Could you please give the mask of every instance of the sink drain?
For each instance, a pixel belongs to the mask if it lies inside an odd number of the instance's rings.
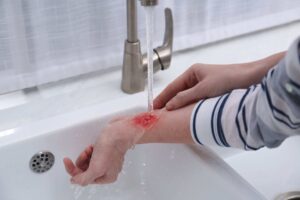
[[[31,159],[29,164],[32,171],[36,173],[43,173],[49,170],[53,165],[55,160],[54,155],[50,152],[46,151],[42,151],[37,153],[36,153]]]
[[[275,200],[300,200],[300,191],[292,191],[294,192],[290,192],[284,193],[275,198]]]

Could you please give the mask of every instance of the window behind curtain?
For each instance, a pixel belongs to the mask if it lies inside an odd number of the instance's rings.
[[[91,0],[0,0],[0,94],[35,86],[105,69],[114,66],[121,66],[124,40],[126,36],[126,0],[111,0],[107,1]],[[161,42],[164,30],[163,7],[171,7],[174,15],[174,29],[175,33],[174,44],[174,50],[178,50],[212,42],[294,21],[300,19],[300,3],[296,0],[259,0],[200,0],[161,0],[156,8],[155,40],[157,45]],[[142,8],[138,3],[139,13],[139,35],[144,46],[144,28],[145,20]]]

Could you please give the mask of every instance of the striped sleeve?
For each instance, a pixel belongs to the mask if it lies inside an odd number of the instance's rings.
[[[300,53],[300,37],[290,47],[285,57],[272,69],[268,73],[259,85],[254,85],[246,89],[238,89],[219,97],[202,100],[196,104],[191,116],[190,125],[191,133],[195,143],[203,145],[216,145],[226,147],[234,147],[249,150],[256,150],[262,147],[266,146],[270,148],[279,146],[288,136],[300,135]]]

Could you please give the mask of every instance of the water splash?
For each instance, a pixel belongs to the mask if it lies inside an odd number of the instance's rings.
[[[90,186],[90,189],[88,193],[88,200],[92,200],[90,199],[94,198],[95,194],[96,196],[97,190],[97,186]]]
[[[146,196],[148,193],[148,188],[147,183],[146,172],[147,162],[146,164],[145,159],[144,157],[141,161],[140,166],[140,189],[141,189],[140,191],[143,196]]]
[[[71,189],[74,190],[73,195],[74,200],[82,199],[80,198],[82,197],[85,190],[86,189],[82,187],[77,185],[71,185]]]
[[[146,30],[147,50],[147,62],[148,64],[147,77],[148,85],[147,83],[148,95],[148,111],[152,111],[153,109],[153,38],[154,18],[154,6],[145,6],[146,20]]]
[[[105,185],[107,184],[101,185],[91,185],[83,187],[76,185],[70,185],[70,189],[73,191],[72,199],[77,200],[129,200],[136,199],[151,200],[151,194],[149,190],[149,182],[147,182],[147,176],[146,172],[149,165],[143,155],[137,163],[136,154],[134,157],[130,156],[128,157],[123,166],[123,169],[116,183]]]

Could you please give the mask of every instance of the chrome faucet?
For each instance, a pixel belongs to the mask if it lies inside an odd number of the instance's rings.
[[[138,92],[143,91],[145,87],[145,81],[147,73],[147,55],[145,54],[142,55],[140,47],[140,42],[138,38],[137,27],[137,15],[136,0],[127,0],[127,38],[125,41],[123,63],[122,76],[122,80],[121,87],[124,92],[132,94]],[[163,44],[157,48],[153,49],[153,68],[154,72],[167,69],[170,65],[172,53],[173,37],[173,19],[171,9],[167,8],[165,10],[165,31]],[[140,0],[142,6],[154,6],[158,4],[158,0]]]

